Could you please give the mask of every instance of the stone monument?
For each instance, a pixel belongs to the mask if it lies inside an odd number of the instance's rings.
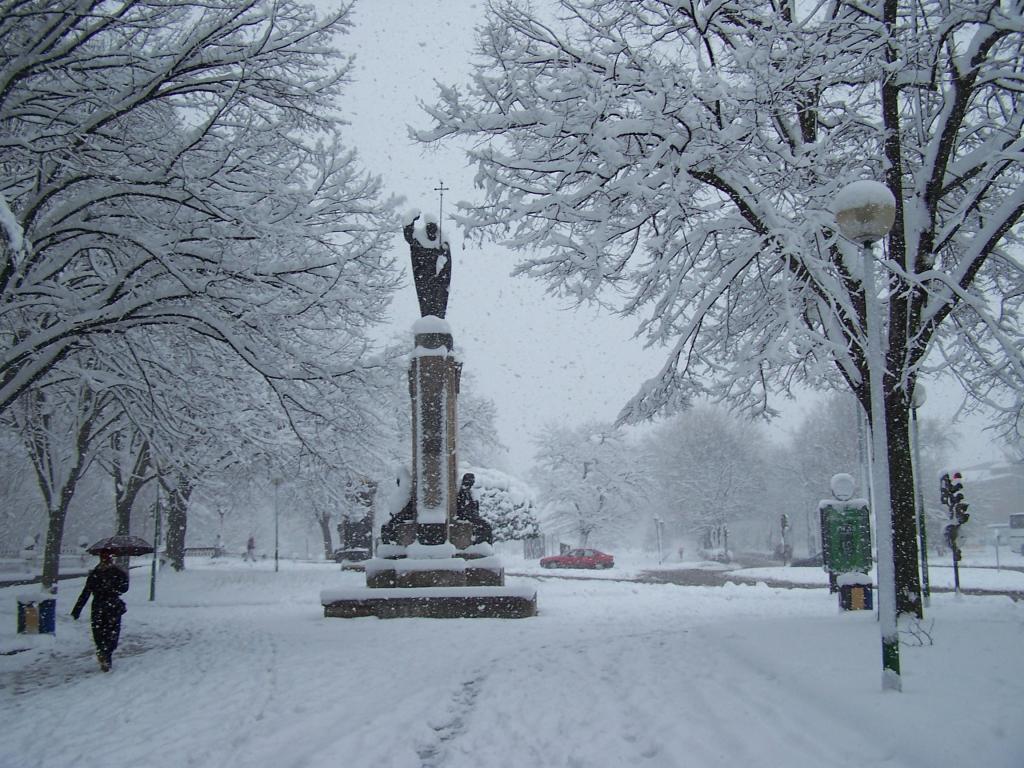
[[[536,591],[531,587],[505,587],[503,567],[493,551],[490,525],[481,517],[472,493],[473,475],[458,478],[457,445],[457,408],[462,366],[456,356],[452,331],[446,320],[451,274],[451,252],[436,221],[413,211],[402,230],[409,247],[421,317],[413,326],[414,341],[408,376],[412,421],[412,471],[401,473],[390,518],[383,524],[376,556],[364,562],[366,588],[324,590],[320,596],[326,617],[482,617],[519,618],[536,615]]]
[[[367,478],[360,478],[352,484],[346,495],[347,508],[343,513],[337,527],[339,538],[339,548],[334,554],[336,561],[340,563],[343,569],[364,570],[363,562],[372,556],[373,533],[375,516],[374,501],[377,489],[377,483]]]

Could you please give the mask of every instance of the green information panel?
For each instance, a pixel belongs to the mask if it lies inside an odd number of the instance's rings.
[[[829,572],[837,574],[856,572],[869,573],[872,562],[869,509],[864,503],[852,503],[835,500],[823,501],[819,508],[821,518],[823,557],[824,566]]]

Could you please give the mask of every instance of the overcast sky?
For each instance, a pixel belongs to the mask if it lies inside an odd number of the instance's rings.
[[[595,309],[570,310],[564,301],[545,295],[543,283],[509,276],[516,255],[493,246],[464,245],[460,231],[445,227],[454,254],[448,318],[465,370],[475,377],[477,391],[497,403],[501,441],[510,448],[508,469],[525,474],[533,456],[532,436],[546,423],[559,420],[572,425],[591,419],[611,421],[643,382],[657,373],[665,358],[659,350],[644,350],[642,340],[630,338],[637,322],[601,314]],[[407,125],[431,126],[418,101],[435,101],[435,80],[447,84],[466,83],[474,47],[474,28],[482,23],[485,3],[477,0],[358,0],[354,16],[355,27],[342,43],[344,50],[357,56],[352,83],[346,90],[341,112],[351,123],[346,142],[358,150],[364,166],[383,177],[387,190],[408,199],[404,207],[437,212],[439,182],[452,189],[443,197],[446,217],[458,200],[480,200],[473,186],[474,171],[455,147],[427,150],[408,140]],[[999,453],[976,424],[956,426],[963,439],[954,461],[964,466],[997,457]],[[412,279],[395,298],[389,337],[412,339],[411,326],[419,315]],[[950,391],[942,398],[937,387],[929,385],[930,396],[922,415],[950,415],[955,398]],[[799,420],[800,404],[780,402],[775,404],[786,416],[773,429],[781,435]],[[397,263],[409,271],[408,248],[399,232],[393,242]]]

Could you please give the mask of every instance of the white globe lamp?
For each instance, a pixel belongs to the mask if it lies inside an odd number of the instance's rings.
[[[896,203],[894,196],[884,184],[871,180],[860,180],[851,183],[842,188],[836,196],[834,203],[835,218],[841,232],[845,237],[860,244],[872,243],[885,237],[891,229],[895,221]]]

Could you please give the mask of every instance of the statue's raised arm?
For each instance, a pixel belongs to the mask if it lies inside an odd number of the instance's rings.
[[[431,315],[445,319],[451,276],[451,256],[448,242],[441,242],[439,229],[437,223],[429,219],[423,219],[423,226],[417,225],[421,217],[417,212],[403,228],[403,233],[410,247],[414,281],[422,317]]]

